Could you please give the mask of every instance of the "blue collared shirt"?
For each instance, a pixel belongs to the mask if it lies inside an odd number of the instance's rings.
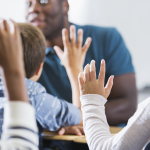
[[[25,79],[28,95],[30,102],[35,109],[36,114],[36,118],[42,127],[51,131],[57,131],[60,127],[72,125],[76,125],[80,124],[81,120],[81,113],[79,109],[72,104],[67,102],[68,101],[58,99],[58,98],[51,95],[47,93],[44,87],[40,84],[36,82],[34,82],[28,79]],[[7,101],[5,97],[4,96],[4,88],[1,77],[0,80],[0,136],[2,132],[3,116],[3,109],[6,102]]]

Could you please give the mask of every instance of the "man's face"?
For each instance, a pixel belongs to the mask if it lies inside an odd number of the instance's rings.
[[[45,35],[46,39],[51,39],[61,34],[61,31],[64,26],[64,16],[63,11],[62,4],[61,0],[26,0],[26,20],[33,25],[38,27],[39,28],[40,28],[44,35]]]

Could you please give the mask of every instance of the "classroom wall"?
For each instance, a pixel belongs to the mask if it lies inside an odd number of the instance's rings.
[[[132,55],[135,68],[136,71],[137,83],[139,89],[146,85],[150,85],[150,58],[149,60],[150,54],[150,16],[150,0],[69,0],[70,5],[69,20],[72,22],[80,24],[90,24],[102,26],[108,26],[115,27],[119,30],[123,37]],[[0,0],[0,18],[11,18],[19,22],[25,22],[24,13],[24,4],[25,0]]]

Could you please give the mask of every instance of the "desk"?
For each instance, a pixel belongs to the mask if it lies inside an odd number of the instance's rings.
[[[69,141],[73,141],[79,143],[87,143],[85,136],[70,135],[65,135],[61,136],[59,135],[55,132],[51,132],[47,130],[44,131],[43,139],[52,140],[60,140]],[[110,131],[112,135],[114,135],[120,131],[122,130],[122,128],[116,127],[110,127]]]

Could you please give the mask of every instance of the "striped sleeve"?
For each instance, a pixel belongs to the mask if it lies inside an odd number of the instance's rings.
[[[38,131],[36,123],[35,115],[35,111],[33,107],[30,104],[22,102],[8,102],[5,107],[4,110],[4,120],[2,138],[0,144],[0,149],[3,150],[7,149],[11,150],[11,149],[15,150],[24,149],[34,150],[38,150]]]

